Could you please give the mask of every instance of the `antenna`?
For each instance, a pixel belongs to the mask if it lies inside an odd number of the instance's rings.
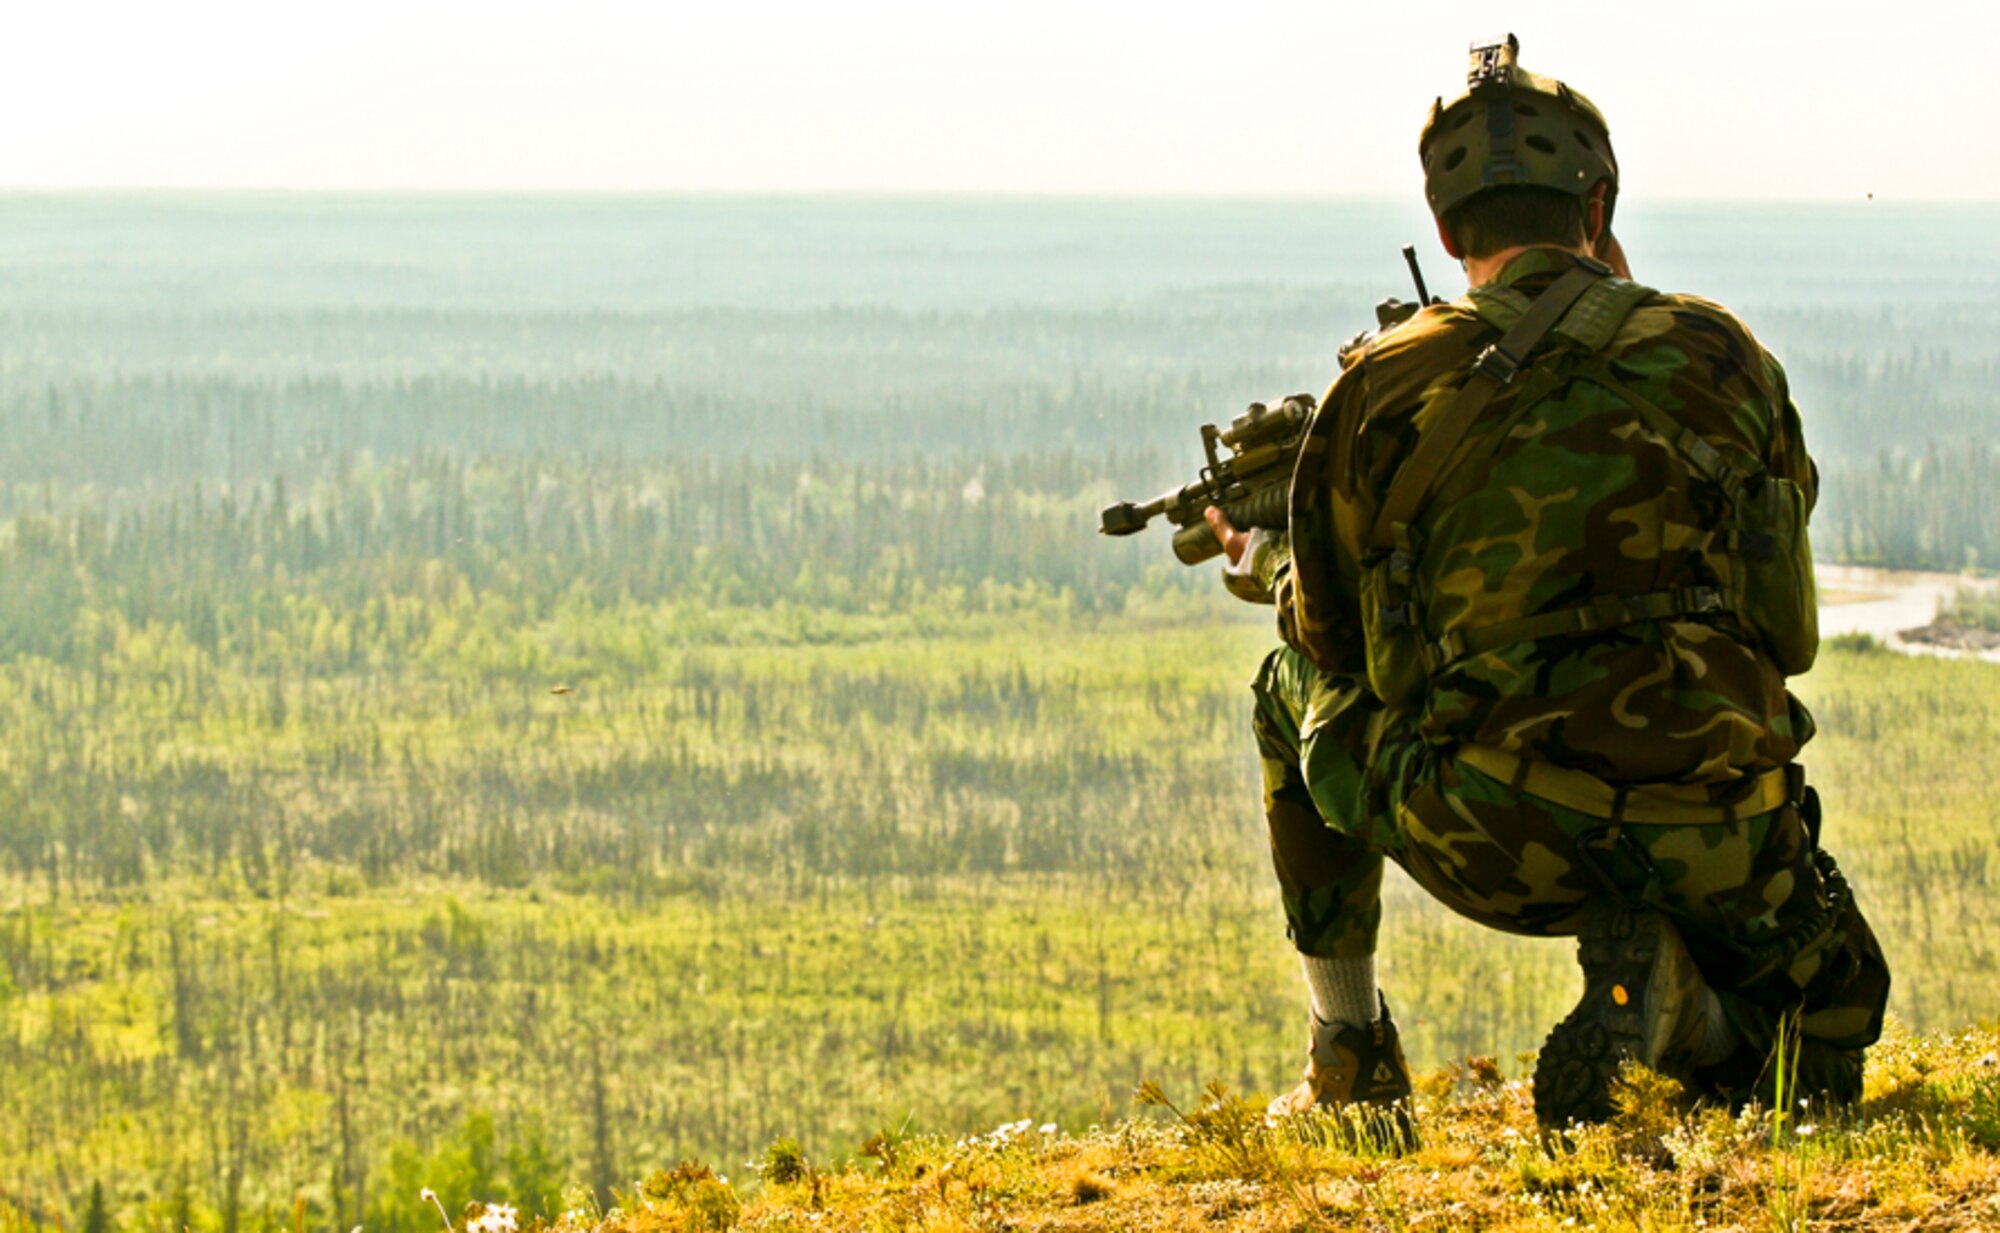
[[[1417,293],[1419,306],[1428,306],[1434,302],[1428,293],[1424,278],[1413,246],[1405,245],[1401,251],[1413,278]]]

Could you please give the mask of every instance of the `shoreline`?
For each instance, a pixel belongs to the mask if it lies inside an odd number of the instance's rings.
[[[1819,609],[1820,633],[1823,640],[1845,635],[1867,634],[1891,649],[1904,653],[2000,661],[2000,644],[1986,645],[1983,632],[1938,624],[1937,615],[1943,602],[1962,590],[1989,591],[2000,589],[2000,579],[1941,572],[1815,563],[1816,578],[1823,600]]]

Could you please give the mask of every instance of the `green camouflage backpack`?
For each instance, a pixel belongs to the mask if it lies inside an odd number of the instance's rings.
[[[1632,310],[1653,293],[1650,288],[1612,277],[1607,267],[1585,258],[1533,301],[1508,287],[1480,288],[1470,295],[1474,309],[1504,336],[1480,354],[1466,383],[1422,434],[1391,482],[1371,535],[1371,551],[1363,561],[1360,593],[1368,672],[1373,691],[1392,707],[1420,707],[1432,679],[1453,663],[1470,656],[1535,639],[1605,630],[1643,621],[1733,617],[1744,636],[1756,638],[1783,673],[1798,674],[1811,666],[1817,649],[1817,623],[1805,496],[1797,484],[1762,471],[1740,476],[1709,442],[1619,380],[1600,354]],[[1551,611],[1522,611],[1522,599],[1504,587],[1479,596],[1442,631],[1426,627],[1431,597],[1420,588],[1424,513],[1434,491],[1449,473],[1480,466],[1511,428],[1560,385],[1578,379],[1599,386],[1673,449],[1684,466],[1722,491],[1728,511],[1698,549],[1716,582],[1636,595],[1607,594]],[[1486,435],[1488,444],[1455,463],[1450,462],[1479,415],[1503,389],[1515,394],[1508,425]],[[1553,334],[1570,345],[1536,356],[1536,347]]]

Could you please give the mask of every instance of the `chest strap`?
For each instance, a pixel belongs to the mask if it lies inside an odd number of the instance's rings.
[[[1630,596],[1604,595],[1580,606],[1483,626],[1450,631],[1427,646],[1428,670],[1434,674],[1461,659],[1519,643],[1563,635],[1591,633],[1638,622],[1721,615],[1730,612],[1726,594],[1717,587],[1694,586]]]
[[[1618,823],[1671,825],[1731,822],[1775,810],[1785,804],[1791,792],[1786,769],[1779,768],[1745,778],[1735,785],[1733,799],[1718,804],[1709,788],[1690,785],[1649,784],[1620,788],[1581,771],[1563,768],[1487,746],[1461,744],[1450,755],[1458,762],[1515,790],[1584,814]]]

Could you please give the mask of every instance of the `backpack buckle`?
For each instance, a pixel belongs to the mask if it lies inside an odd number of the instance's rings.
[[[1683,600],[1685,614],[1699,616],[1720,614],[1727,611],[1726,598],[1718,588],[1705,586],[1690,587]]]
[[[1501,386],[1508,385],[1520,370],[1523,362],[1502,349],[1498,343],[1489,345],[1480,352],[1473,364],[1473,373],[1485,376]]]

